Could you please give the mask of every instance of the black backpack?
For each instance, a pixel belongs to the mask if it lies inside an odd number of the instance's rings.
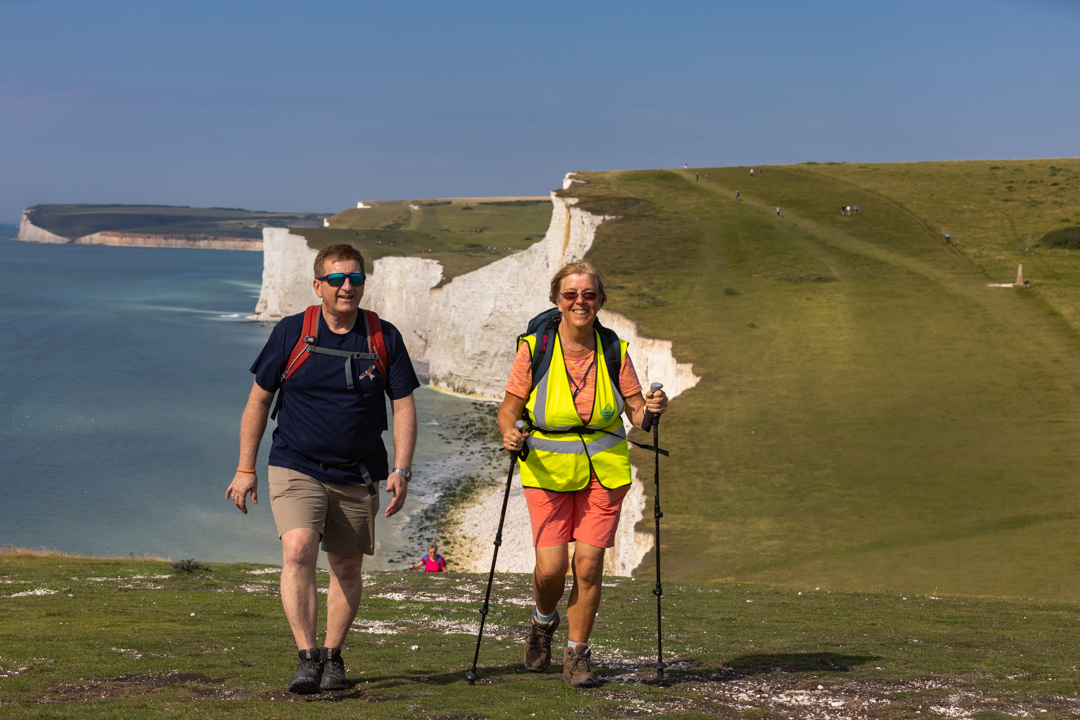
[[[535,389],[540,378],[548,372],[553,352],[553,348],[561,315],[557,307],[539,313],[530,320],[524,333],[518,336],[517,341],[518,348],[526,336],[537,335],[537,340],[532,356],[531,366],[532,370],[532,389]],[[620,340],[615,332],[603,326],[596,317],[593,327],[598,332],[600,340],[600,350],[604,358],[609,376],[619,388],[622,361]]]

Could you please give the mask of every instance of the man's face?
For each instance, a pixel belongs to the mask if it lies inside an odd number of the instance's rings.
[[[338,314],[349,314],[357,311],[363,295],[363,286],[355,288],[347,278],[341,287],[332,287],[326,281],[314,280],[314,287],[315,293],[323,302],[323,306],[330,312]],[[350,274],[362,272],[359,263],[354,260],[339,260],[324,263],[323,275],[338,273]]]

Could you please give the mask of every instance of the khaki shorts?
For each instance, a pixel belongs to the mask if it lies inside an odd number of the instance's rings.
[[[310,528],[319,533],[322,539],[322,550],[344,557],[351,557],[361,554],[372,555],[375,547],[375,517],[379,508],[379,497],[371,495],[366,485],[349,486],[323,482],[298,471],[269,465],[268,478],[271,506],[280,539],[284,533],[297,528]]]

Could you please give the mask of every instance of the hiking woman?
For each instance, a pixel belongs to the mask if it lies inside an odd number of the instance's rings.
[[[428,546],[426,555],[419,561],[409,566],[409,570],[415,570],[423,568],[426,573],[441,572],[445,572],[447,568],[445,560],[442,556],[438,554],[438,547],[437,543],[433,542]]]
[[[645,427],[651,415],[665,412],[668,399],[662,390],[644,396],[625,343],[594,321],[606,298],[603,274],[592,262],[584,261],[566,264],[551,280],[550,299],[559,310],[557,334],[550,338],[550,365],[538,368],[535,382],[532,376],[532,356],[545,334],[541,331],[522,339],[497,417],[505,448],[513,452],[529,449],[519,467],[529,510],[536,561],[533,577],[535,603],[524,659],[526,669],[541,673],[551,664],[551,641],[560,621],[557,606],[562,597],[568,568],[574,576],[567,607],[568,645],[563,654],[563,680],[577,686],[594,687],[599,684],[591,664],[589,638],[600,601],[605,549],[613,547],[623,500],[632,479],[625,431],[620,415],[624,414],[636,427]],[[517,431],[515,421],[524,418],[527,432]],[[615,363],[606,362],[604,349],[614,354]],[[569,558],[569,542],[576,542],[572,563]]]

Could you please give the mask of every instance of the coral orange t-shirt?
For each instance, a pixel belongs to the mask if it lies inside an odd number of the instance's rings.
[[[575,397],[575,407],[582,420],[589,421],[595,396],[596,362],[597,353],[594,351],[588,355],[580,358],[564,357],[566,368],[570,378],[571,388],[580,388]],[[522,342],[518,348],[505,390],[511,394],[527,400],[532,388],[531,354],[527,343]],[[624,398],[641,392],[641,386],[628,351],[620,370],[619,386]]]

